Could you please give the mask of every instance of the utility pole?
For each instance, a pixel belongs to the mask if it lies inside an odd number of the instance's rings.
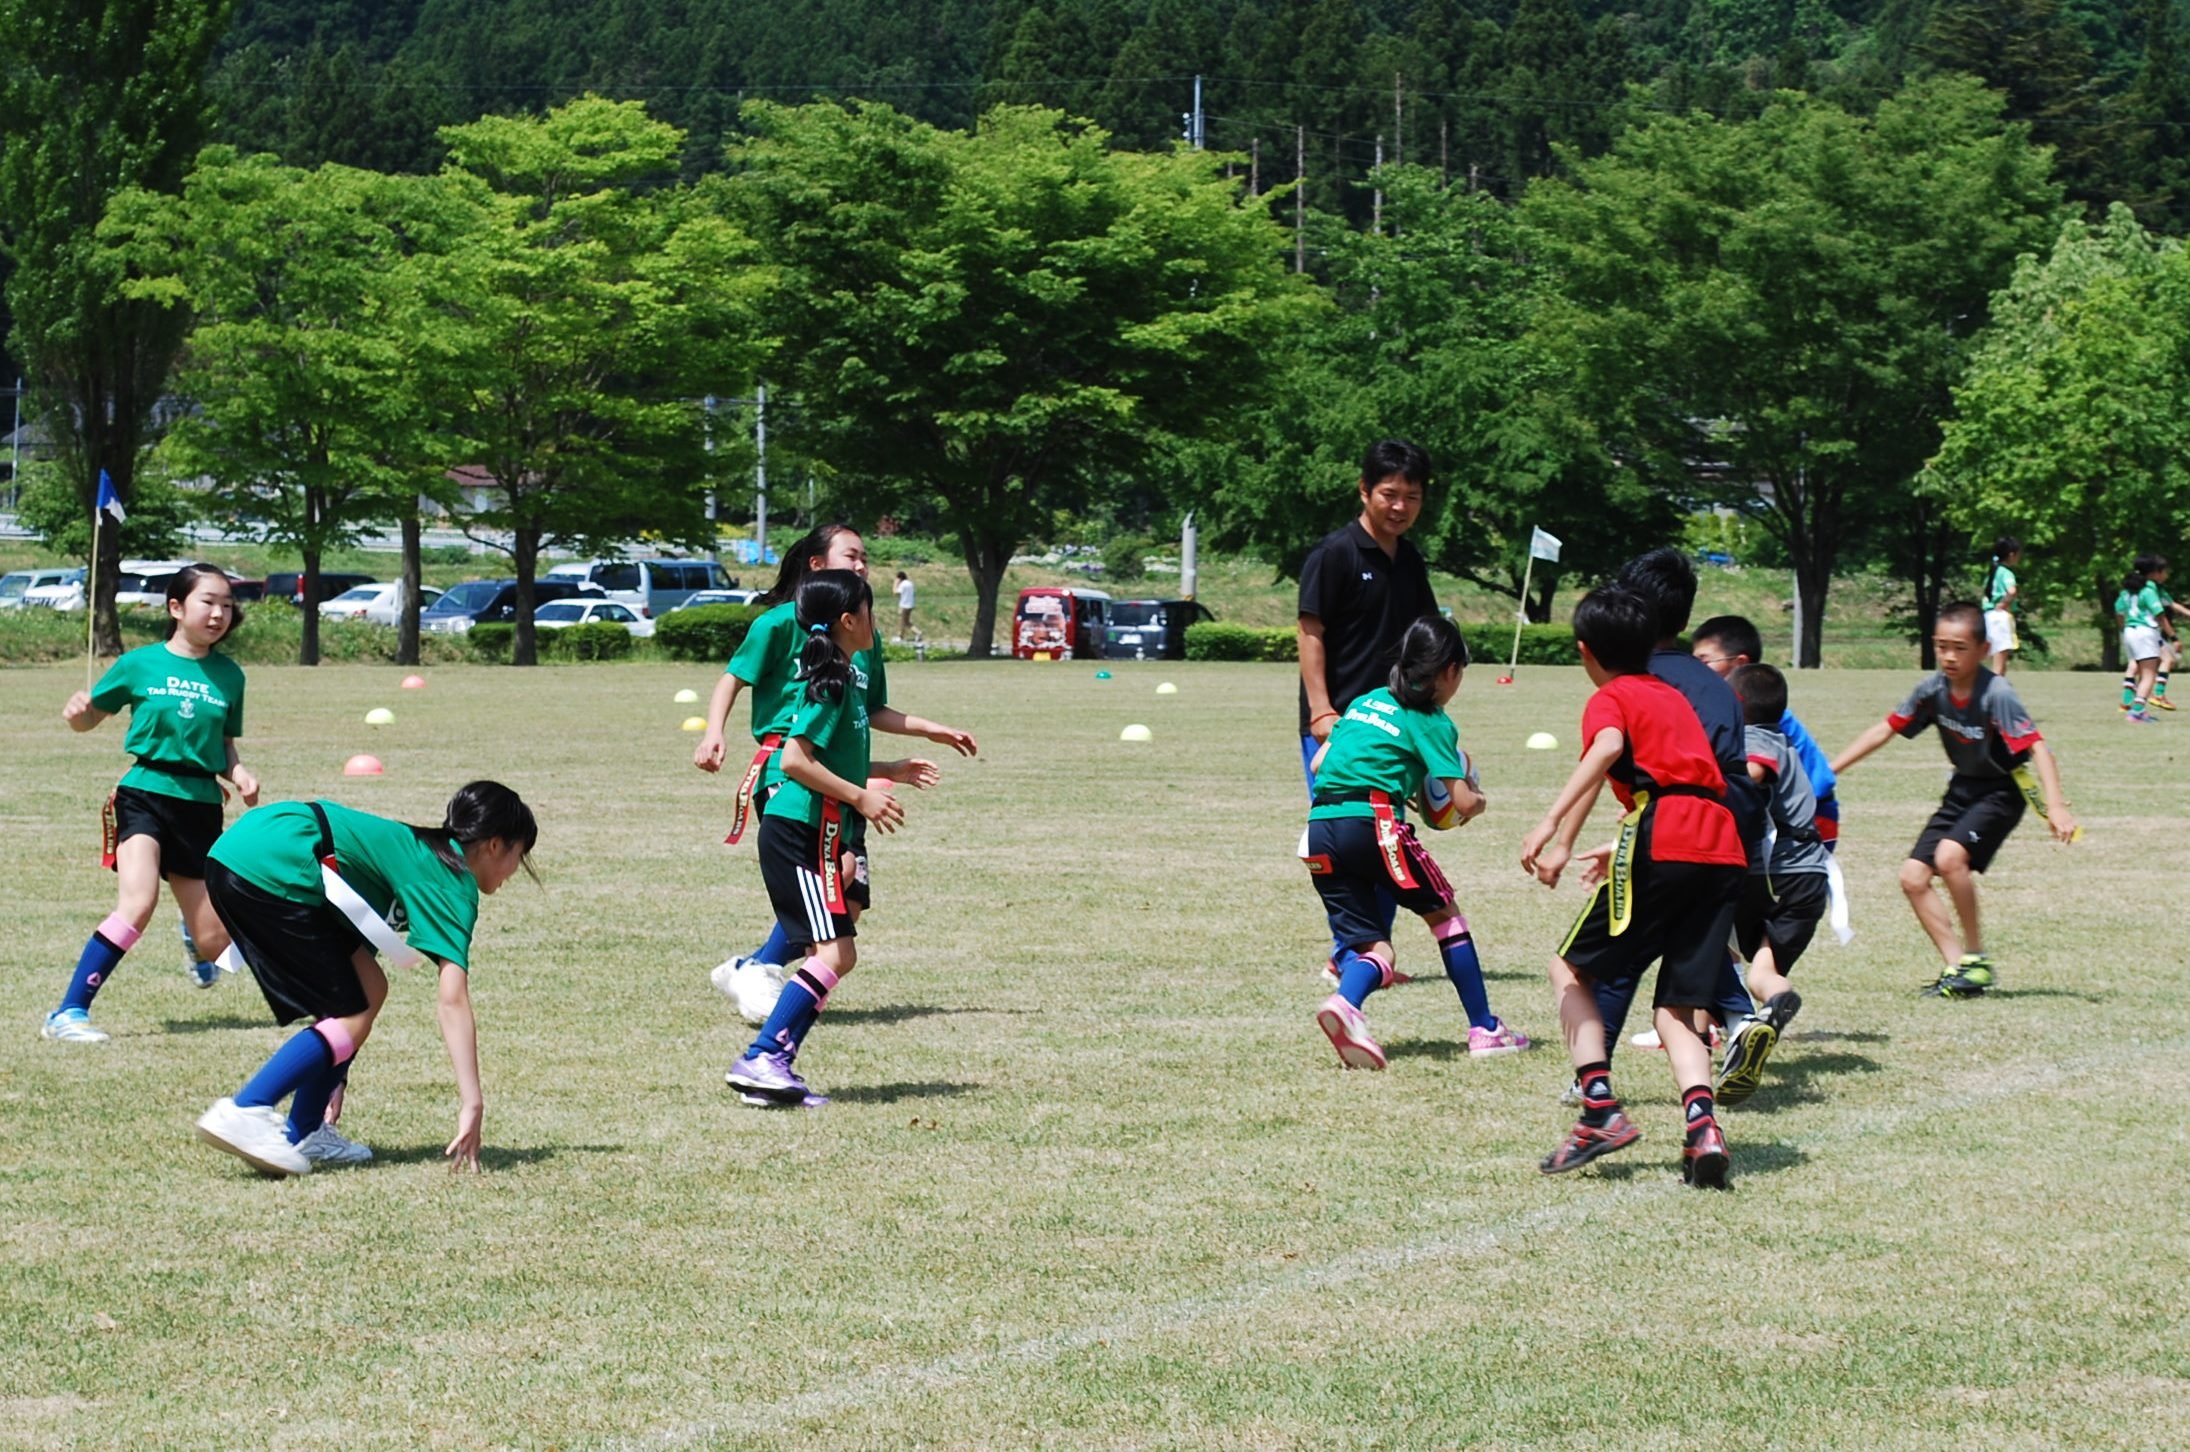
[[[1394,79],[1394,139],[1393,158],[1394,164],[1404,164],[1403,83],[1401,74],[1395,70]]]
[[[755,539],[758,550],[758,563],[765,565],[767,553],[767,528],[766,429],[766,390],[764,381],[756,385],[755,435],[756,463]]]
[[[1194,78],[1193,101],[1192,110],[1184,115],[1184,139],[1194,151],[1204,150],[1205,134],[1205,121],[1202,88],[1203,78],[1197,74]]]
[[[1380,183],[1374,189],[1372,195],[1372,236],[1382,236],[1381,218],[1383,201],[1383,194]],[[1375,139],[1374,166],[1380,170],[1384,164],[1384,137],[1379,133]]]
[[[11,471],[8,492],[10,507],[18,507],[20,498],[20,435],[22,419],[22,401],[24,393],[24,381],[20,376],[14,391],[14,429],[10,436],[11,452]]]
[[[1295,245],[1295,273],[1300,274],[1305,272],[1304,218],[1305,174],[1305,125],[1296,125],[1296,181],[1294,215]]]
[[[1250,196],[1260,196],[1259,180],[1259,135],[1251,139],[1250,158]]]
[[[1449,186],[1450,177],[1449,158],[1449,120],[1441,116],[1439,125],[1440,157],[1440,170],[1441,186]]]
[[[703,398],[703,446],[707,459],[707,474],[709,486],[706,496],[706,516],[709,526],[708,560],[719,562],[718,496],[714,487],[713,460],[715,445],[713,426],[717,397],[710,393]]]

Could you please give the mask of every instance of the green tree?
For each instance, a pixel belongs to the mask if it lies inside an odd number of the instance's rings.
[[[1269,343],[1313,304],[1278,265],[1283,235],[1259,208],[1244,208],[1213,153],[1128,154],[1109,150],[1103,133],[1046,110],[998,108],[971,134],[935,130],[879,105],[751,106],[731,199],[784,277],[770,317],[782,340],[782,370],[801,398],[808,448],[877,514],[938,506],[957,536],[979,596],[970,648],[985,655],[993,639],[999,587],[1011,555],[1061,508],[1077,508],[1090,481],[1139,468],[1174,438],[1204,437],[1227,429],[1237,402],[1261,386]]]
[[[2060,192],[2022,126],[2001,121],[2002,98],[1968,77],[1942,77],[1907,88],[1866,119],[1796,95],[1781,95],[1753,122],[1665,116],[1624,135],[1606,157],[1577,164],[1574,178],[1532,187],[1524,207],[1565,295],[1545,316],[1546,343],[1570,361],[1585,405],[1621,461],[1683,494],[1724,499],[1758,515],[1790,555],[1804,616],[1800,664],[1816,666],[1829,584],[1847,546],[1872,519],[1904,507],[1906,486],[1938,448],[1939,426],[1971,341],[2018,254],[2039,244],[2056,226]]]
[[[153,412],[188,325],[186,317],[154,301],[125,296],[116,256],[96,244],[93,234],[114,195],[130,186],[169,192],[177,187],[208,126],[202,79],[229,12],[225,0],[0,0],[0,250],[11,267],[6,298],[13,321],[9,350],[27,371],[37,415],[57,445],[59,461],[88,518],[102,471],[127,507],[133,497],[141,454],[153,432]],[[122,541],[119,531],[98,530],[97,587],[91,603],[96,648],[111,655],[122,649],[113,597]]]
[[[1935,0],[1917,54],[1918,61],[1943,71],[1959,71],[1978,76],[2007,96],[2006,119],[2029,124],[2033,140],[2055,149],[2057,166],[2072,195],[2086,201],[2097,199],[2105,184],[2113,143],[2098,85],[2096,62],[2087,39],[2057,0]]]
[[[746,239],[697,194],[671,188],[683,134],[648,117],[642,107],[588,96],[537,117],[493,117],[443,131],[454,158],[448,177],[478,214],[447,261],[450,346],[434,395],[491,483],[491,503],[470,520],[511,557],[519,593],[513,662],[535,663],[534,588],[541,551],[552,543],[583,549],[610,548],[644,534],[711,549],[703,397],[748,388],[761,351],[755,301],[763,282]]]
[[[1924,484],[1949,517],[1978,538],[2013,532],[2027,544],[2023,572],[2034,601],[2085,601],[2109,668],[2119,662],[2112,606],[2117,581],[2133,556],[2175,535],[2190,505],[2190,425],[2181,404],[2190,394],[2190,256],[2177,241],[2153,237],[2119,204],[2100,226],[2067,223],[2047,257],[2026,257],[1995,304],[1995,319],[1955,394],[1956,414]]]
[[[416,288],[440,269],[415,265],[418,250],[444,251],[462,216],[445,185],[431,179],[390,177],[331,164],[309,171],[211,146],[176,198],[142,191],[119,196],[100,234],[131,266],[130,296],[164,303],[196,319],[176,382],[197,407],[174,427],[162,446],[172,469],[208,481],[214,509],[302,553],[306,585],[299,662],[318,664],[318,574],[324,553],[408,512],[422,486],[452,463],[447,439],[424,408],[417,367],[422,319]]]

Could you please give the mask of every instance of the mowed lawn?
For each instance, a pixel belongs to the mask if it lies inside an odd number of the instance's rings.
[[[1431,839],[1482,942],[1496,1008],[1540,1041],[1537,1053],[1471,1063],[1459,1008],[1418,925],[1401,931],[1402,965],[1429,977],[1371,1000],[1392,1070],[1347,1074],[1311,1022],[1325,937],[1295,846],[1303,807],[1286,667],[996,664],[893,667],[896,704],[974,729],[982,741],[876,850],[877,898],[861,956],[800,1062],[834,1104],[812,1113],[749,1110],[721,1082],[747,1036],[705,973],[760,940],[767,911],[751,849],[722,845],[733,778],[694,772],[674,691],[711,685],[706,667],[446,668],[406,693],[394,668],[253,669],[245,754],[275,798],[317,795],[426,822],[467,778],[505,779],[539,810],[541,876],[487,900],[475,954],[490,1173],[453,1178],[439,1162],[456,1107],[426,978],[403,976],[358,1066],[345,1128],[379,1150],[377,1164],[272,1184],[192,1140],[191,1121],[280,1041],[249,981],[189,987],[167,907],[97,1005],[109,1045],[45,1044],[36,1029],[112,891],[95,864],[98,802],[120,768],[120,722],[76,738],[57,719],[80,670],[0,674],[0,801],[10,856],[0,1018],[0,1445],[26,1447],[1629,1448],[2178,1447],[2190,1440],[2190,1011],[2176,939],[2190,716],[2126,728],[2100,675],[2018,677],[2061,756],[2087,841],[2061,849],[2026,822],[1984,886],[2003,987],[1969,1004],[1918,998],[1935,968],[1893,878],[1945,778],[1936,741],[1896,743],[1844,784],[1856,941],[1818,946],[1797,972],[1808,1004],[1762,1093],[1727,1116],[1737,1189],[1715,1196],[1679,1186],[1677,1104],[1659,1056],[1623,1050],[1617,1080],[1646,1138],[1601,1167],[1550,1180],[1535,1170],[1570,1118],[1542,965],[1582,898],[1523,876],[1517,844],[1568,769],[1585,682],[1578,671],[1471,672],[1454,708],[1493,803],[1483,821]],[[1833,748],[1894,705],[1915,670],[1799,676],[1795,707]],[[371,749],[388,774],[345,780],[343,759]]]

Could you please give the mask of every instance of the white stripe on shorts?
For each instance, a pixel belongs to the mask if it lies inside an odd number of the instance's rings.
[[[833,916],[829,911],[822,883],[818,873],[801,867],[797,872],[799,887],[809,915],[809,926],[815,944],[831,940],[835,936]]]

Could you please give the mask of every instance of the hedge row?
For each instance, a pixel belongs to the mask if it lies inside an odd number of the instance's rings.
[[[1190,626],[1186,632],[1186,651],[1188,660],[1297,662],[1297,632],[1291,627],[1256,628],[1221,622],[1203,622]],[[1531,624],[1522,628],[1519,655],[1520,664],[1573,666],[1580,664],[1570,626],[1558,624]],[[1472,660],[1482,664],[1504,663],[1513,651],[1513,634],[1493,626],[1472,626],[1465,631]]]
[[[657,621],[654,640],[658,650],[676,660],[726,663],[743,642],[753,622],[766,612],[755,606],[707,605],[669,612]]]
[[[536,646],[539,659],[555,661],[590,661],[624,659],[633,656],[637,642],[624,626],[604,621],[551,629],[541,629],[536,632]],[[510,623],[484,623],[473,626],[466,637],[473,658],[489,664],[509,664],[513,654],[515,626]]]

